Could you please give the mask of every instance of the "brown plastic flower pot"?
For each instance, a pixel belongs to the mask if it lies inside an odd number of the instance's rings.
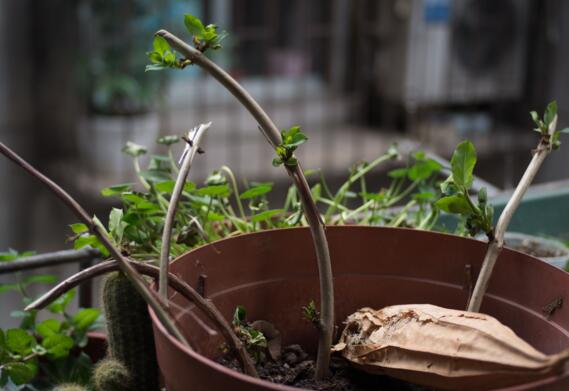
[[[480,268],[486,246],[483,242],[451,235],[406,229],[354,226],[336,226],[327,228],[335,279],[336,321],[339,326],[349,314],[362,307],[381,308],[392,304],[427,303],[458,309],[465,309],[469,289]],[[301,307],[319,298],[317,271],[310,233],[306,227],[259,232],[222,240],[193,250],[172,263],[172,271],[195,287],[203,287],[205,296],[211,299],[227,318],[231,319],[235,307],[240,304],[246,306],[248,319],[263,319],[273,323],[283,334],[283,344],[299,343],[309,351],[314,351],[317,338],[313,327],[302,319]],[[552,313],[548,320],[542,309],[559,298],[569,299],[569,274],[536,258],[506,248],[499,258],[482,311],[497,318],[540,351],[551,355],[569,347],[569,309],[563,306]],[[176,294],[170,294],[177,322],[195,350],[185,348],[166,332],[152,313],[159,364],[169,391],[236,390],[293,390],[297,389],[255,379],[219,365],[213,360],[220,355],[221,336],[195,307]],[[569,390],[569,375],[565,374],[507,390]]]

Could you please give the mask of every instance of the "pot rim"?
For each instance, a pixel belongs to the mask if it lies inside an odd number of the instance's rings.
[[[185,346],[169,333],[167,331],[158,319],[152,309],[148,307],[149,312],[153,325],[172,343],[185,354],[190,356],[204,365],[208,366],[229,376],[236,380],[263,387],[268,390],[289,391],[298,391],[303,389],[275,383],[250,376],[226,367],[205,356],[199,354],[192,349]],[[427,235],[440,236],[447,236],[457,238],[468,241],[481,242],[480,240],[473,238],[446,233],[414,229],[415,228],[393,227],[385,227],[366,225],[335,225],[326,227],[326,229],[367,229],[371,228],[381,230],[412,231],[419,231]],[[303,229],[308,231],[309,227],[303,226],[297,227],[277,228],[247,233],[224,238],[193,248],[186,253],[175,259],[172,263],[180,261],[184,255],[210,245],[224,241],[239,238],[248,237],[270,233],[275,231],[296,230]],[[566,377],[569,373],[567,371],[558,376],[553,376],[532,382],[505,388],[496,389],[493,391],[529,391],[537,387],[546,385],[565,375]],[[556,270],[561,271],[560,269],[550,264],[539,258],[508,247],[504,247],[505,250],[521,254]]]

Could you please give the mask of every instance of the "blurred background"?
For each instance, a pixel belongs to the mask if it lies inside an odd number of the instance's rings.
[[[569,124],[569,53],[561,42],[569,42],[569,2],[552,0],[168,0],[2,0],[0,4],[0,139],[58,182],[91,211],[106,216],[110,201],[99,196],[102,187],[134,180],[132,161],[120,153],[127,140],[148,146],[153,153],[162,151],[155,141],[160,135],[181,134],[200,122],[214,121],[204,146],[205,151],[190,175],[197,183],[223,164],[231,166],[240,178],[289,183],[282,170],[271,166],[273,153],[250,117],[214,80],[192,67],[183,71],[143,72],[154,32],[162,27],[190,40],[183,24],[183,14],[189,12],[230,32],[223,49],[211,55],[249,90],[282,129],[299,124],[311,139],[299,152],[306,168],[322,168],[328,178],[345,177],[352,162],[370,160],[384,152],[391,143],[427,150],[449,159],[455,144],[467,137],[477,145],[480,162],[476,174],[500,188],[515,186],[536,143],[528,111],[542,111],[549,100],[558,100],[561,128]],[[0,252],[9,248],[42,252],[67,248],[68,224],[76,221],[51,194],[2,157],[0,161]],[[537,182],[567,179],[568,152],[563,148],[550,157]]]

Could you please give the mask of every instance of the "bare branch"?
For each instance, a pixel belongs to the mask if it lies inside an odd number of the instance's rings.
[[[160,257],[160,266],[159,293],[163,300],[167,300],[167,287],[168,272],[170,259],[169,259],[171,235],[178,203],[184,188],[188,174],[191,168],[192,162],[198,151],[202,137],[206,130],[211,126],[210,122],[193,129],[188,136],[191,143],[186,146],[187,152],[183,157],[180,170],[178,174],[169,204],[164,224]]]
[[[322,313],[319,344],[316,366],[315,377],[319,380],[329,373],[330,350],[332,341],[332,334],[334,326],[334,298],[332,269],[324,225],[313,199],[306,179],[299,163],[293,167],[285,167],[297,188],[302,202],[305,215],[310,226],[318,264],[320,282],[321,308]],[[256,120],[262,133],[274,149],[281,143],[281,136],[279,130],[267,114],[243,87],[225,71],[199,51],[187,44],[182,40],[165,30],[160,30],[155,34],[162,37],[188,60],[204,69],[209,73],[233,95]]]
[[[63,189],[37,170],[5,145],[0,142],[0,152],[22,168],[45,185],[84,223],[88,226],[90,230],[99,240],[109,252],[112,257],[118,261],[122,272],[124,273],[147,303],[153,308],[161,322],[168,331],[186,345],[188,345],[186,340],[170,318],[166,312],[164,303],[160,299],[156,292],[148,288],[143,278],[136,271],[129,262],[111,242],[105,232],[97,225],[93,221],[82,207],[66,192]]]
[[[548,154],[552,151],[552,147],[549,139],[542,138],[538,146],[533,155],[532,159],[523,175],[512,196],[506,205],[497,222],[494,239],[490,241],[476,284],[468,305],[468,311],[475,312],[479,312],[485,294],[495,265],[498,257],[502,250],[504,245],[504,236],[508,226],[523,197]],[[557,120],[557,115],[550,125],[549,130],[551,134],[555,131]]]
[[[251,376],[258,377],[255,367],[242,343],[235,334],[232,328],[212,302],[204,298],[189,285],[178,277],[172,273],[168,273],[168,284],[175,290],[182,295],[188,300],[194,303],[217,327],[225,339],[227,344],[236,352],[245,372]],[[86,269],[72,276],[61,282],[25,308],[26,310],[41,309],[46,307],[63,294],[84,282],[101,275],[118,270],[120,266],[119,262],[111,260],[96,265]],[[130,265],[140,273],[156,279],[160,277],[160,270],[155,266],[139,262],[130,261]]]

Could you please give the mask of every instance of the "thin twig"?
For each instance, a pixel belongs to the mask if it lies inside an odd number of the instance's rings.
[[[334,323],[334,298],[332,269],[324,225],[313,199],[300,163],[293,167],[286,166],[287,171],[292,178],[299,192],[305,215],[310,226],[319,272],[321,304],[321,313],[319,346],[317,355],[315,377],[319,380],[329,374],[330,349],[332,342]],[[226,72],[201,52],[187,44],[182,40],[165,30],[160,30],[155,34],[162,37],[188,60],[201,67],[209,73],[233,95],[256,120],[262,133],[274,149],[281,143],[281,136],[279,130],[267,114],[261,107],[241,85]]]
[[[169,204],[164,224],[162,239],[160,258],[160,266],[159,293],[163,300],[167,301],[167,280],[170,259],[170,245],[172,230],[174,223],[177,206],[185,185],[187,177],[190,171],[193,160],[197,153],[203,135],[207,129],[211,126],[210,122],[193,129],[188,136],[189,141],[192,145],[187,145],[188,151],[183,158],[180,170],[178,174]]]
[[[122,271],[128,278],[145,301],[151,306],[166,329],[183,343],[187,346],[187,342],[179,330],[168,316],[164,305],[155,291],[151,290],[146,284],[143,278],[136,271],[129,262],[111,242],[105,232],[96,224],[92,220],[87,213],[67,192],[28,163],[9,148],[0,142],[0,152],[27,172],[45,185],[87,226],[109,252],[112,257],[118,261]]]
[[[182,295],[188,300],[194,303],[198,309],[202,311],[218,328],[225,339],[227,344],[234,349],[243,366],[245,372],[252,376],[258,377],[255,367],[243,344],[235,334],[232,328],[212,302],[204,298],[189,285],[178,277],[172,273],[168,273],[168,284],[175,290]],[[61,282],[25,308],[26,310],[41,309],[46,307],[63,294],[84,282],[101,275],[118,270],[120,266],[119,262],[112,260],[97,264],[74,275]],[[156,279],[160,276],[160,270],[155,266],[139,262],[130,261],[130,265],[140,273]]]
[[[508,226],[523,197],[548,154],[551,152],[552,148],[549,138],[542,137],[538,146],[533,155],[532,159],[523,175],[512,196],[506,205],[497,222],[494,238],[489,243],[487,251],[473,292],[467,307],[468,311],[475,312],[479,312],[489,282],[498,257],[501,252],[504,245],[504,236]],[[552,135],[556,128],[557,120],[557,115],[551,123],[549,127],[549,133]]]

